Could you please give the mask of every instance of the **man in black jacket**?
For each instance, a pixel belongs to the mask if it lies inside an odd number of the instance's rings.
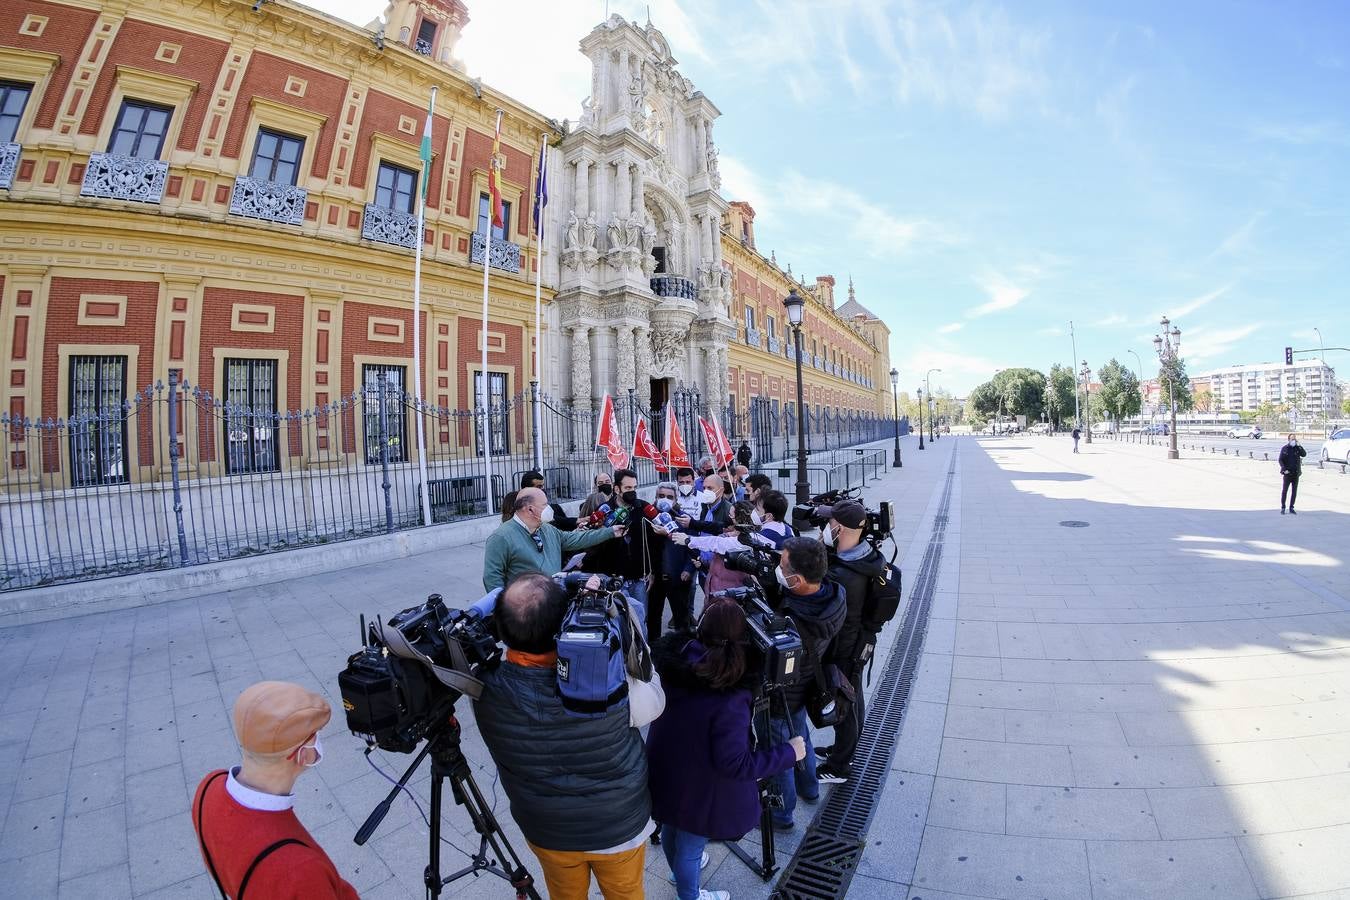
[[[1289,514],[1297,514],[1294,509],[1301,472],[1302,461],[1306,456],[1306,450],[1298,444],[1296,434],[1290,433],[1287,438],[1287,444],[1281,448],[1279,455],[1279,464],[1283,480],[1281,495],[1281,515],[1285,513],[1287,496]]]
[[[494,670],[483,674],[483,695],[472,704],[479,729],[496,766],[514,818],[540,863],[550,898],[586,900],[592,873],[606,897],[642,897],[646,836],[651,826],[645,750],[639,731],[630,726],[629,700],[623,699],[598,718],[585,718],[566,713],[557,692],[556,639],[568,603],[564,590],[546,576],[528,573],[512,581],[497,601],[493,622],[506,649],[505,660]]]
[[[724,483],[721,476],[713,474],[704,478],[702,488],[697,495],[700,504],[697,516],[685,515],[675,517],[677,524],[686,531],[695,534],[721,534],[731,517],[732,505],[724,496]]]
[[[625,580],[624,593],[639,604],[645,614],[650,586],[659,574],[662,554],[656,538],[665,538],[665,533],[653,531],[653,524],[650,520],[656,518],[656,509],[637,496],[637,475],[632,469],[618,469],[613,474],[613,481],[616,488],[614,504],[619,512],[626,514],[627,533],[621,539],[597,546],[587,553],[582,565],[582,571],[618,576]]]
[[[774,743],[786,743],[794,734],[806,738],[806,757],[794,770],[775,776],[783,795],[784,808],[772,810],[773,827],[788,832],[794,827],[793,815],[798,796],[811,804],[819,798],[819,783],[816,776],[816,757],[811,746],[809,721],[806,709],[807,695],[818,690],[816,672],[822,666],[829,647],[846,619],[846,604],[842,588],[827,579],[828,561],[824,546],[815,539],[794,537],[784,543],[776,578],[783,590],[783,601],[779,611],[791,617],[803,642],[805,653],[799,669],[798,680],[785,688],[786,714],[774,704],[771,719],[771,729]]]
[[[874,648],[878,632],[875,623],[864,621],[864,611],[870,586],[884,570],[885,560],[880,551],[862,539],[866,515],[866,509],[857,501],[841,500],[831,507],[818,510],[818,514],[830,516],[822,531],[822,540],[829,549],[829,579],[840,585],[846,596],[847,611],[843,625],[831,648],[830,659],[853,684],[856,700],[849,717],[835,726],[835,737],[833,746],[816,749],[817,755],[824,759],[817,772],[820,782],[827,784],[843,783],[851,776],[851,766],[865,715],[862,681],[866,662]]]

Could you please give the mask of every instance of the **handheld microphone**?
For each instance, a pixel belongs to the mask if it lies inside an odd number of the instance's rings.
[[[612,508],[606,503],[597,508],[588,518],[588,526],[595,527],[602,525]]]

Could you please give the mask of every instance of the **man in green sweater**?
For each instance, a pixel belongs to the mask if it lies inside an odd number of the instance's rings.
[[[613,538],[622,538],[626,529],[622,526],[563,532],[548,524],[553,512],[543,491],[536,488],[524,488],[517,493],[513,506],[513,516],[496,530],[487,541],[482,582],[487,592],[502,587],[523,573],[535,572],[550,576],[562,570],[564,561],[563,554],[581,551]]]

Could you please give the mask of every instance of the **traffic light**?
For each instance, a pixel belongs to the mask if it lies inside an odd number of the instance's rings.
[[[1293,352],[1292,347],[1285,347],[1285,363],[1287,366],[1293,364]]]

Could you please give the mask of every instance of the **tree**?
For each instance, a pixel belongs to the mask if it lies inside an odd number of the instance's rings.
[[[1163,363],[1160,367],[1158,377],[1160,389],[1160,397],[1163,404],[1174,403],[1177,411],[1182,412],[1192,409],[1194,404],[1188,376],[1185,369],[1185,362],[1183,358],[1176,358],[1170,362]]]
[[[1348,395],[1342,401],[1341,410],[1345,415],[1350,415],[1350,395]]]
[[[1075,403],[1076,380],[1072,370],[1067,367],[1057,364],[1051,367],[1049,378],[1050,386],[1045,395],[1045,404],[1050,421],[1058,427],[1073,414]]]
[[[1004,370],[996,374],[991,382],[996,395],[1001,401],[1001,413],[1010,416],[1025,415],[1028,424],[1039,420],[1041,412],[1044,407],[1045,375],[1037,370],[1026,368],[1014,368]]]
[[[1142,402],[1139,389],[1139,382],[1133,372],[1113,358],[1099,370],[1098,375],[1101,386],[1100,394],[1102,409],[1117,421],[1138,413]]]
[[[1215,412],[1213,397],[1211,390],[1207,388],[1196,389],[1193,398],[1193,403],[1195,411],[1202,413],[1211,413]]]

